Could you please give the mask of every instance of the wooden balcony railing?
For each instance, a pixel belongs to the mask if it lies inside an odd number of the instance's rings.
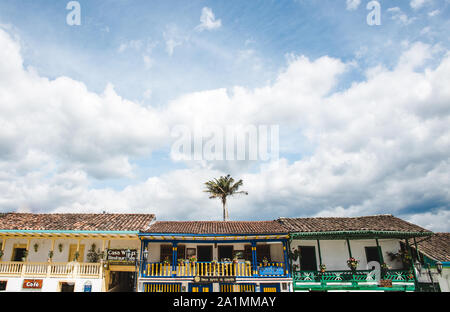
[[[143,266],[143,277],[170,277],[174,276],[181,277],[207,276],[216,277],[253,277],[253,267],[251,263],[247,262],[241,262],[237,263],[229,262],[190,262],[186,263],[179,263],[174,269],[171,264],[157,263],[148,263]],[[267,276],[280,276],[287,275],[283,263],[267,263],[265,264],[258,264],[256,275]]]
[[[54,263],[14,262],[0,262],[0,276],[10,276],[43,277],[56,277],[79,278],[102,278],[102,267],[100,263],[80,263],[76,262],[64,263]]]

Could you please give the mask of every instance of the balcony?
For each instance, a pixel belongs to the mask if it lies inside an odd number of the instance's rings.
[[[381,278],[385,284],[381,284],[376,275],[375,271],[365,270],[359,271],[328,271],[324,272],[310,271],[298,271],[293,273],[294,290],[379,290],[402,291],[414,291],[415,287],[415,281],[414,277],[409,271],[399,270],[388,270]]]
[[[102,278],[102,267],[100,263],[80,263],[76,262],[64,263],[50,263],[46,262],[44,263],[22,262],[0,262],[0,276],[17,277],[50,277],[73,278]]]
[[[285,268],[284,263],[275,262],[263,264],[259,263],[256,268],[255,273],[252,263],[248,262],[241,262],[237,263],[229,262],[190,262],[186,263],[179,263],[174,269],[171,264],[157,263],[146,263],[141,276],[150,278],[159,277],[193,277],[197,276],[218,277],[237,277],[241,278],[260,277],[287,277],[288,273]]]

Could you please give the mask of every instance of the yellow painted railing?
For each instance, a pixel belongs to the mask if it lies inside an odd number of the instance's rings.
[[[102,268],[100,263],[79,263],[75,262],[65,263],[52,263],[44,262],[46,263],[26,262],[0,262],[0,276],[6,276],[49,277],[68,277],[75,278],[79,277],[102,278]]]
[[[148,263],[147,266],[146,272],[145,272],[147,276],[158,276],[163,277],[172,275],[172,266],[171,264],[157,263]]]
[[[197,262],[190,263],[180,263],[176,268],[175,272],[172,272],[172,264],[156,263],[148,263],[144,275],[152,277],[167,277],[172,276],[172,273],[176,273],[176,276],[182,277],[197,276],[223,276],[227,277],[232,276],[241,276],[243,277],[252,276],[252,267],[250,263],[227,263]]]

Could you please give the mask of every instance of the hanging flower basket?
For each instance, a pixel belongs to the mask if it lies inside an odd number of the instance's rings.
[[[193,256],[189,258],[189,262],[192,263],[196,263],[197,262],[197,258],[194,256]]]
[[[321,273],[325,273],[326,269],[326,265],[322,264],[321,266],[320,264],[320,271]]]

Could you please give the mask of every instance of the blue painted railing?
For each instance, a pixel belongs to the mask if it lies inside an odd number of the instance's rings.
[[[276,262],[258,264],[255,268],[251,262],[240,262],[236,263],[232,262],[181,262],[174,266],[168,262],[164,263],[156,262],[151,263],[144,263],[141,269],[141,273],[142,277],[184,277],[207,276],[218,277],[222,276],[227,277],[275,277],[288,276],[289,274],[285,267],[284,263]]]

